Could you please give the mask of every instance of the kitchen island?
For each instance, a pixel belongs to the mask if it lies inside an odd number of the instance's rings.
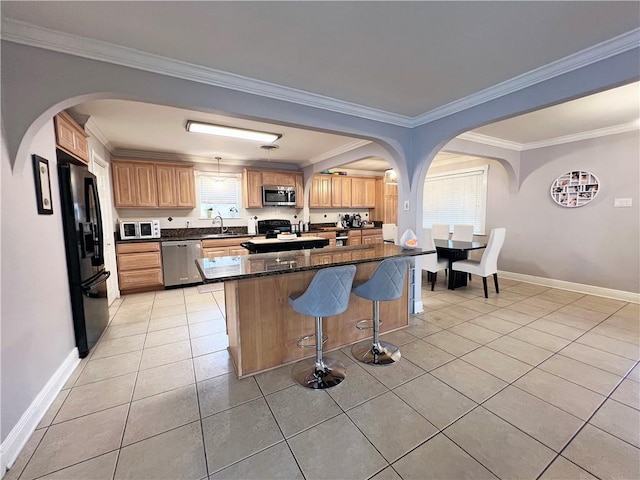
[[[332,266],[352,264],[357,266],[355,282],[368,279],[379,263],[386,258],[402,256],[411,257],[435,252],[418,249],[406,249],[390,244],[369,245],[279,252],[217,258],[203,258],[196,261],[204,283],[224,282],[227,332],[229,339],[229,350],[237,375],[241,378],[258,373],[313,356],[314,350],[297,347],[297,342],[300,338],[314,332],[315,319],[301,315],[293,311],[289,305],[288,298],[291,293],[304,291],[312,280],[316,270]],[[371,318],[373,303],[352,294],[348,310],[341,314],[328,318],[324,323],[324,330],[328,338],[324,347],[325,351],[337,349],[372,336],[370,330],[358,330],[355,326],[358,321]],[[407,275],[402,297],[393,301],[381,302],[380,313],[382,319],[381,332],[393,331],[408,325],[409,315],[409,275]]]

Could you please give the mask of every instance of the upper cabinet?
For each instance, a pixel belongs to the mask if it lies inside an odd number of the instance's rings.
[[[70,155],[80,163],[89,164],[87,135],[84,131],[66,112],[63,111],[54,117],[56,140],[56,146],[63,151]]]
[[[372,220],[382,221],[384,223],[390,223],[397,224],[398,206],[398,189],[397,185],[384,184],[383,179],[376,179],[376,200],[375,207],[370,216]]]
[[[166,164],[162,163],[119,160],[112,160],[114,201],[116,208],[195,208],[195,197],[194,174],[192,166]]]
[[[303,176],[301,173],[281,171],[263,170],[243,169],[243,196],[245,208],[262,208],[262,185],[284,186],[296,187],[296,208],[303,208],[304,204],[304,198]]]
[[[374,208],[376,201],[376,179],[371,177],[338,176],[332,175],[315,175],[311,184],[309,208]]]

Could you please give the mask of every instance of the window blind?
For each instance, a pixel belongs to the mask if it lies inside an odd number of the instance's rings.
[[[229,177],[218,177],[217,175],[203,174],[198,174],[198,185],[200,209],[201,217],[207,217],[207,210],[211,209],[214,216],[219,214],[224,217],[232,217],[234,213],[238,213],[239,209],[240,180],[237,176]]]
[[[423,199],[423,228],[430,228],[435,224],[448,224],[452,226],[456,224],[472,224],[474,228],[474,234],[479,235],[484,234],[485,227],[487,180],[488,165],[477,168],[448,172],[444,174],[431,175],[426,177]]]

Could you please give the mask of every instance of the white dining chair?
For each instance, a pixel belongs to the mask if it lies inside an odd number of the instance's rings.
[[[438,258],[437,253],[434,253],[421,256],[422,265],[422,269],[427,271],[431,279],[431,291],[434,290],[435,283],[437,280],[437,272],[443,270],[447,271],[448,265],[448,260]],[[423,229],[424,241],[424,250],[436,250],[434,243],[431,229]]]
[[[449,240],[450,224],[433,224],[431,231],[431,235],[434,240]]]
[[[493,275],[496,293],[499,293],[498,279],[497,274],[497,260],[501,249],[504,243],[506,232],[506,228],[497,228],[491,230],[486,248],[482,256],[480,261],[470,260],[460,260],[452,263],[452,270],[482,276],[483,278],[484,296],[488,299],[487,280],[487,276]]]
[[[397,245],[397,225],[392,223],[388,224],[382,224],[382,234],[384,242],[392,242]]]
[[[459,224],[454,224],[453,228],[453,232],[451,240],[456,241],[460,241],[473,242],[473,231],[474,227],[473,225]]]

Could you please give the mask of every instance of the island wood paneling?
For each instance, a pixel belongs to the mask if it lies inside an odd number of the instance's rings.
[[[315,318],[298,314],[289,306],[288,298],[291,293],[304,291],[310,283],[316,272],[308,271],[225,282],[225,294],[229,348],[237,373],[240,378],[316,355],[314,349],[297,348],[297,342],[302,336],[315,333]],[[324,351],[340,348],[372,336],[372,330],[359,330],[354,326],[358,321],[372,318],[372,302],[351,294],[348,310],[341,315],[324,318],[323,329],[328,338]],[[408,277],[406,278],[402,298],[380,304],[381,332],[388,332],[408,325]],[[369,279],[378,262],[357,264],[355,281]]]

